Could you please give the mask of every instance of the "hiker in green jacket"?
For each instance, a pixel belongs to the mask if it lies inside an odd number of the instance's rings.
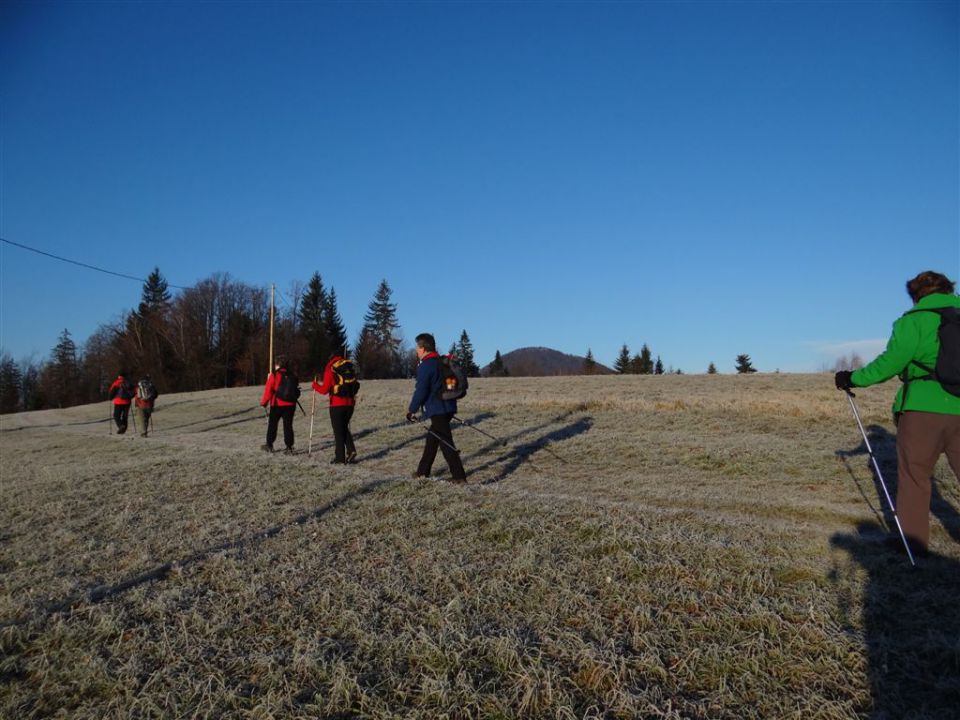
[[[903,383],[896,394],[892,408],[897,429],[898,480],[896,507],[904,533],[920,554],[926,551],[929,539],[930,478],[940,454],[944,452],[955,475],[960,479],[960,396],[950,392],[930,374],[936,368],[941,346],[939,335],[942,314],[933,309],[960,308],[960,300],[955,293],[955,284],[943,275],[927,270],[906,283],[907,291],[914,304],[913,308],[894,322],[892,334],[884,352],[861,370],[836,372],[835,381],[838,390],[879,384],[899,375]],[[954,374],[960,375],[959,366]]]

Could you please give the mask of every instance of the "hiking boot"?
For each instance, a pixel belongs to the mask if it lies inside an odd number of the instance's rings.
[[[348,453],[345,462],[347,464],[357,464],[357,455],[356,451]]]
[[[429,475],[422,474],[418,472],[414,472],[411,476],[411,479],[424,479],[429,477]]]
[[[273,453],[274,451],[272,444],[265,444],[261,446],[261,450],[269,453]]]
[[[291,446],[287,446],[283,452],[286,455],[294,455],[295,451],[293,447]]]
[[[333,458],[330,462],[331,465],[340,464],[345,464],[346,461],[335,458]]]
[[[140,436],[146,438],[148,436],[147,433],[143,432],[145,433],[141,433]]]
[[[466,476],[462,477],[454,477],[449,479],[448,482],[459,485],[466,484]]]

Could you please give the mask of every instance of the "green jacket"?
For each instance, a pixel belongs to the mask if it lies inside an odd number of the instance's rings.
[[[934,312],[906,313],[894,322],[892,334],[884,352],[862,369],[852,372],[851,381],[855,386],[864,387],[884,382],[906,371],[908,379],[928,374],[910,360],[916,360],[929,367],[935,366],[940,344],[938,334],[941,316]],[[904,399],[904,385],[898,389],[892,408],[893,412],[920,411],[956,415],[960,415],[960,398],[949,393],[935,380],[910,381],[905,404]],[[960,297],[948,294],[934,293],[922,298],[912,310],[947,307],[960,307]]]

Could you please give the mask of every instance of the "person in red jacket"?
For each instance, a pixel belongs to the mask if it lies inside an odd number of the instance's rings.
[[[322,384],[318,384],[315,377],[312,383],[313,391],[323,395],[329,395],[329,413],[335,441],[335,455],[330,464],[351,464],[356,462],[356,450],[349,425],[355,406],[355,396],[358,386],[352,364],[340,355],[335,355],[325,367]]]
[[[293,420],[299,395],[298,378],[289,370],[287,360],[282,356],[277,358],[273,372],[268,377],[260,403],[262,407],[270,406],[267,429],[266,442],[261,449],[268,452],[274,452],[273,445],[277,435],[279,420],[283,420],[284,441],[286,448],[284,452],[288,454],[293,454],[294,439]]]
[[[129,413],[132,400],[134,396],[134,389],[132,385],[126,378],[124,372],[120,372],[108,389],[108,399],[112,400],[113,406],[113,418],[116,424],[118,434],[123,434],[127,431]]]

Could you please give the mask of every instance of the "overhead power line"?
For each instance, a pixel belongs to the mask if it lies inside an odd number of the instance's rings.
[[[146,282],[146,278],[140,278],[109,270],[81,262],[59,256],[0,237],[0,242],[27,250],[42,255],[64,262],[107,274],[140,282]],[[187,288],[168,283],[168,287],[186,290]]]

